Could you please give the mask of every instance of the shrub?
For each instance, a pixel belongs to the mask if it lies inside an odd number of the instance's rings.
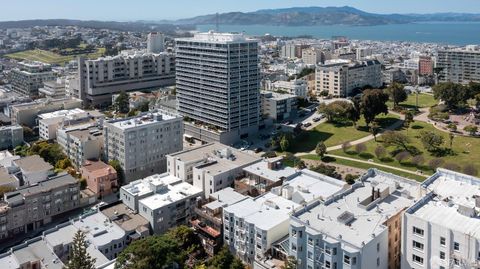
[[[345,180],[347,184],[352,185],[353,185],[358,177],[359,176],[351,175],[353,174],[348,174],[345,176]]]
[[[437,158],[433,159],[429,161],[429,166],[432,170],[436,170],[439,167],[444,163],[444,160]]]
[[[387,153],[386,149],[384,149],[386,148],[380,145],[376,147],[375,152],[374,152],[377,158],[380,159],[384,158]]]
[[[355,147],[355,151],[358,153],[361,153],[365,151],[366,151],[367,148],[365,144],[361,143],[359,145],[358,143]]]
[[[395,159],[400,163],[404,162],[405,161],[411,157],[411,154],[407,151],[403,151],[399,152],[399,153],[395,155]]]
[[[418,156],[414,156],[411,160],[411,163],[417,166],[421,166],[425,161],[425,158],[421,155],[416,155]]]

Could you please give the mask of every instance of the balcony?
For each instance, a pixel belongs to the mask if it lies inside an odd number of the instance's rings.
[[[221,232],[217,230],[210,226],[209,226],[197,219],[195,219],[190,221],[191,225],[197,230],[201,231],[203,234],[207,235],[211,238],[210,240],[215,244],[217,243],[214,241],[221,237]]]

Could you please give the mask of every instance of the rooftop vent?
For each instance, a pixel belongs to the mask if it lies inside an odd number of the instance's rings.
[[[355,217],[354,214],[348,211],[345,211],[337,217],[337,221],[346,225],[347,225],[353,221]]]

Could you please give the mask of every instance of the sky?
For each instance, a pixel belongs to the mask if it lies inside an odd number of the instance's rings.
[[[348,5],[368,12],[377,13],[424,13],[447,12],[457,12],[480,13],[480,0],[0,0],[0,21],[34,19],[53,19],[53,18],[90,20],[117,20],[121,21],[142,20],[154,20],[188,18],[193,16],[234,11],[254,11],[260,9],[293,7],[302,6],[341,6]]]

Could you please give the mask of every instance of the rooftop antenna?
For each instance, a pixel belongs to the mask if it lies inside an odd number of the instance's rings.
[[[216,32],[219,32],[219,14],[217,11],[216,16],[216,29],[215,27]]]

